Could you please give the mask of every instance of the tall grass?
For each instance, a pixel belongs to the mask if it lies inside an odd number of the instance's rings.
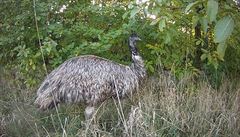
[[[101,136],[109,137],[114,136],[152,137],[167,136],[234,136],[240,136],[240,84],[234,84],[234,82],[229,80],[223,80],[222,84],[218,90],[211,87],[206,80],[194,81],[189,77],[185,77],[177,83],[167,76],[161,74],[159,78],[149,78],[142,90],[133,96],[120,102],[117,100],[110,100],[105,102],[99,107],[94,120],[90,123],[84,121],[83,110],[84,106],[78,105],[60,105],[58,115],[54,109],[46,112],[39,112],[32,104],[35,94],[35,89],[27,89],[21,86],[11,78],[7,79],[1,74],[0,105],[0,136],[22,137],[31,136]],[[60,117],[61,121],[59,121],[58,116]],[[87,129],[87,124],[90,124]]]

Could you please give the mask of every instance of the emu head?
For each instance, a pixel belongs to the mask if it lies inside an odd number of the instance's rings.
[[[130,44],[131,42],[135,43],[136,41],[140,41],[141,40],[136,33],[133,33],[129,38],[129,40]]]
[[[136,44],[136,42],[141,40],[138,36],[137,34],[133,33],[129,38],[129,45],[130,49],[135,48]]]
[[[133,33],[129,38],[129,47],[131,54],[135,56],[135,55],[139,55],[138,51],[136,47],[136,42],[142,40],[136,35],[138,34]]]

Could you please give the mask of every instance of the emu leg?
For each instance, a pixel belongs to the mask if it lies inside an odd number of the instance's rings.
[[[95,111],[95,108],[92,106],[87,106],[85,109],[85,120],[87,120],[91,119]]]
[[[94,124],[91,124],[92,120],[94,120],[93,115],[95,111],[95,108],[92,106],[87,106],[85,109],[85,120],[86,124],[85,122],[86,126],[85,124],[86,128],[85,132],[87,132],[84,134],[87,134],[88,130],[93,128],[94,130]]]

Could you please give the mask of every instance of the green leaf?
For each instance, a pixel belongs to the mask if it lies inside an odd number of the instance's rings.
[[[139,8],[135,8],[131,11],[130,16],[130,18],[132,18],[141,10]]]
[[[164,19],[160,20],[159,25],[159,30],[162,31],[163,31],[163,30],[166,26],[166,21],[167,20]]]
[[[200,45],[202,41],[201,40],[197,40],[196,43],[196,45]]]
[[[169,44],[171,41],[171,36],[170,32],[167,32],[165,36],[164,44],[165,42],[165,44]]]
[[[153,73],[155,70],[153,66],[151,65],[148,66],[149,71]]]
[[[154,20],[149,24],[151,25],[155,25],[159,22],[160,18],[158,18]]]
[[[234,23],[233,19],[229,16],[227,16],[218,21],[215,27],[214,32],[215,37],[214,38],[214,42],[217,43],[221,43],[226,41],[226,40],[231,34],[234,28]]]
[[[203,17],[201,20],[201,25],[204,32],[206,35],[209,25],[208,27],[208,22],[207,18]]]
[[[214,0],[209,0],[207,4],[207,16],[209,20],[209,23],[213,23],[211,22],[216,21],[216,17],[218,12],[218,2]]]
[[[123,20],[124,19],[128,16],[129,12],[125,12],[122,16]]]
[[[49,45],[46,49],[46,50],[49,54],[51,51],[52,50],[50,46]]]
[[[185,12],[186,13],[188,13],[191,8],[199,3],[199,1],[194,1],[196,2],[191,3],[186,7]]]
[[[146,61],[146,67],[152,74],[155,70],[153,66],[154,63],[151,61]]]
[[[197,16],[193,16],[192,18],[192,22],[193,26],[191,27],[195,28],[197,25],[199,21],[199,17]]]
[[[144,8],[143,11],[144,14],[147,18],[148,12],[147,8]]]
[[[225,43],[219,43],[217,47],[217,52],[219,56],[220,60],[224,60],[225,53],[227,46]]]
[[[33,71],[34,70],[36,70],[36,65],[34,63],[32,66]]]
[[[217,70],[219,65],[218,61],[214,60],[211,62],[215,69]]]
[[[201,61],[203,61],[208,58],[206,57],[209,56],[205,53],[204,52],[201,56]]]

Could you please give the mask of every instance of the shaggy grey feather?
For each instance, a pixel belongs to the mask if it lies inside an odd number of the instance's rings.
[[[131,52],[132,56],[132,64],[129,66],[122,65],[106,59],[99,57],[91,55],[81,56],[69,59],[62,64],[48,75],[39,88],[37,92],[37,98],[35,102],[42,110],[52,108],[57,104],[62,102],[77,103],[83,103],[90,107],[93,107],[101,103],[105,100],[111,97],[117,97],[122,98],[127,96],[138,90],[140,84],[143,80],[146,75],[146,71],[144,67],[144,63],[137,50],[135,46],[136,42],[139,38],[135,35],[129,36],[129,48]]]

